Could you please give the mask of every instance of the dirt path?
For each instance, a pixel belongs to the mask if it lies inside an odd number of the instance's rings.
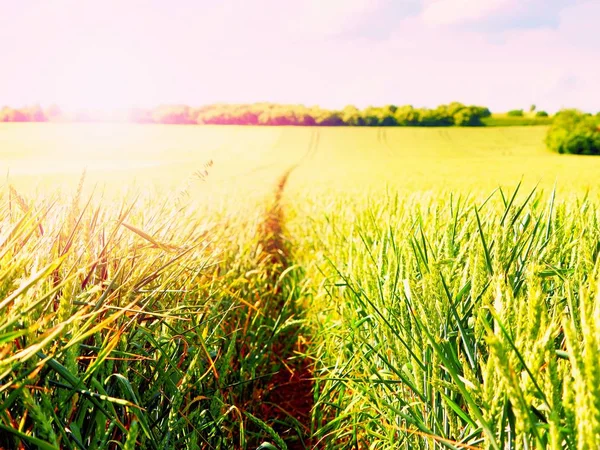
[[[384,151],[385,155],[390,156],[394,155],[393,154],[393,150],[390,144],[389,144],[387,132],[386,128],[381,127],[377,129],[377,141],[380,146]]]
[[[273,357],[281,362],[282,368],[267,382],[261,404],[257,412],[257,417],[270,425],[283,438],[289,450],[301,450],[311,448],[311,411],[314,405],[313,390],[314,386],[312,368],[309,360],[298,355],[305,352],[304,345],[299,338],[300,324],[290,328],[272,349]],[[285,187],[292,172],[305,161],[314,157],[319,145],[319,131],[312,133],[307,151],[299,161],[284,172],[276,182],[272,203],[265,213],[265,219],[259,230],[262,250],[265,260],[268,264],[269,291],[277,297],[269,314],[277,318],[285,307],[285,314],[293,315],[295,319],[301,319],[303,315],[302,307],[296,303],[300,294],[297,286],[287,287],[281,280],[283,273],[293,266],[293,253],[291,243],[286,234],[284,208],[282,202]]]

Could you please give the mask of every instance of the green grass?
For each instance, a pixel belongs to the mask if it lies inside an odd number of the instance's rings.
[[[259,448],[492,448],[598,448],[600,437],[600,370],[595,356],[600,348],[597,290],[600,232],[599,159],[552,154],[543,148],[544,127],[461,129],[375,129],[58,125],[0,125],[0,159],[10,170],[0,195],[0,448]],[[281,201],[277,201],[279,178],[295,164]]]
[[[552,125],[553,117],[536,117],[534,113],[527,113],[523,116],[510,116],[506,114],[498,114],[498,113],[486,118],[482,119],[483,124],[486,126],[500,127],[523,126],[533,126]]]

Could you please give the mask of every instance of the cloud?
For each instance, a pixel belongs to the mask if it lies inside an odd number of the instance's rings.
[[[504,110],[535,103],[552,111],[566,106],[574,106],[593,111],[600,109],[600,91],[594,88],[595,80],[600,79],[600,41],[594,38],[600,18],[600,2],[582,2],[563,9],[557,15],[557,27],[510,29],[498,32],[497,36],[463,27],[426,27],[426,18],[422,16],[406,21],[398,27],[398,34],[394,37],[398,45],[402,45],[402,58],[412,70],[430,76],[431,84],[426,94],[421,91],[421,98],[457,99],[488,105],[497,110]],[[408,82],[417,83],[415,78]]]
[[[371,0],[284,2],[276,0],[225,0],[217,2],[183,0],[177,9],[165,2],[143,0],[88,2],[57,0],[51,4],[39,0],[36,9],[12,8],[10,17],[0,16],[0,53],[8,70],[0,71],[0,102],[18,106],[33,102],[86,103],[151,106],[158,103],[183,102],[196,105],[219,101],[236,102],[270,101],[314,104],[335,107],[350,103],[361,105],[394,103],[430,106],[455,100],[486,105],[497,111],[536,104],[551,111],[565,105],[592,110],[600,109],[600,90],[593,88],[600,77],[599,45],[596,27],[600,20],[600,3],[596,1],[562,0],[521,0],[517,7],[512,0],[471,1],[467,0],[425,0],[422,10],[411,0],[401,2],[406,8],[391,0]],[[547,5],[544,21],[530,27],[527,17],[540,5]],[[525,26],[513,26],[518,18]],[[448,8],[447,16],[438,12]]]
[[[434,25],[440,25],[453,24],[473,21],[488,17],[488,16],[505,12],[515,6],[515,0],[430,0],[425,2],[425,7],[422,13],[422,18],[426,23]]]
[[[489,34],[514,29],[529,29],[547,26],[552,27],[558,26],[559,16],[563,10],[586,3],[591,0],[423,0],[423,7],[421,17],[425,23],[431,26],[452,26],[472,29]]]
[[[329,0],[325,2],[321,0],[307,0],[300,2],[285,2],[278,0],[229,0],[220,3],[220,6],[210,20],[211,24],[225,25],[228,33],[247,32],[251,30],[254,36],[267,34],[282,37],[300,39],[315,39],[332,36],[343,32],[357,25],[361,20],[363,16],[378,8],[382,0]]]

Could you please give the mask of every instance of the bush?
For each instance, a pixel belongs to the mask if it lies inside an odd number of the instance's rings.
[[[508,111],[507,115],[513,117],[520,117],[524,116],[524,112],[523,109],[519,109],[517,110],[512,110]]]
[[[482,118],[485,118],[491,116],[489,109],[475,106],[469,106],[471,107],[466,107],[460,110],[453,116],[455,126],[479,126],[483,125]]]
[[[534,115],[537,117],[549,117],[549,114],[545,111],[539,111]]]
[[[477,106],[471,106],[472,109],[482,118],[488,118],[492,116],[492,113],[489,108],[485,107]]]
[[[549,149],[558,153],[590,155],[600,155],[600,119],[589,114],[584,114],[576,110],[563,110],[556,115],[546,137],[546,144]]]

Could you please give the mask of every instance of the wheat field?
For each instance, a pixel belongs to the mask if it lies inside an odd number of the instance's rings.
[[[598,275],[600,232],[599,159],[553,154],[544,148],[545,127],[476,128],[337,128],[126,125],[0,124],[0,268],[0,448],[83,449],[123,448],[360,449],[584,449],[600,447],[600,397]]]

